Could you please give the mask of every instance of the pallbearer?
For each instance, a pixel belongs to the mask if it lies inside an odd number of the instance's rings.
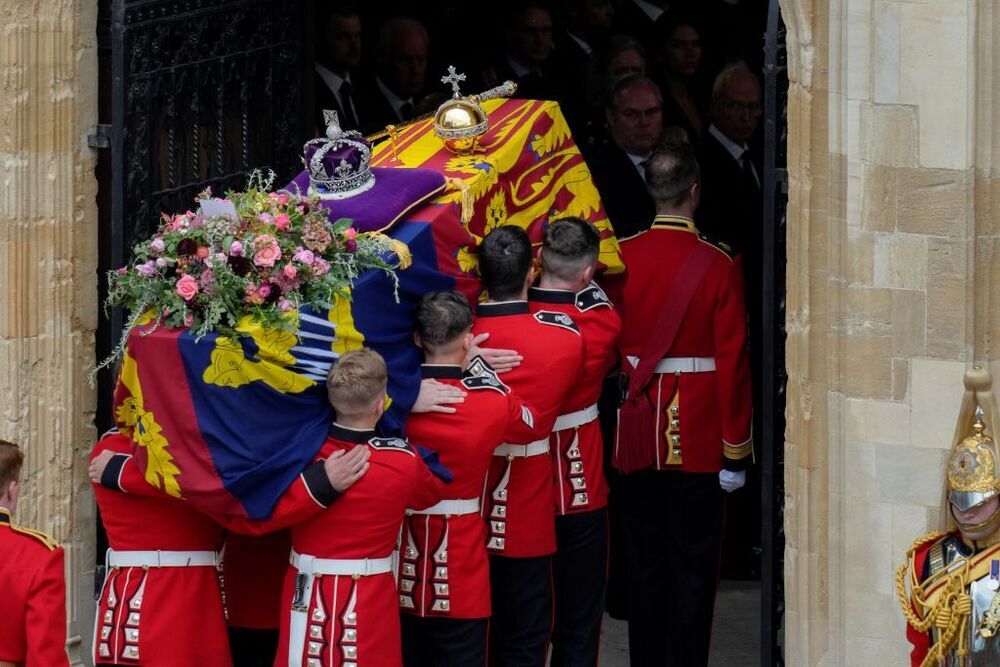
[[[607,570],[607,483],[603,471],[603,446],[597,406],[605,376],[617,361],[621,319],[603,291],[592,281],[597,265],[600,236],[590,223],[578,218],[565,218],[551,223],[546,230],[541,254],[542,274],[539,286],[529,288],[529,301],[532,312],[547,310],[571,316],[583,337],[583,355],[577,378],[550,437],[556,507],[557,549],[553,564],[555,610],[552,665],[596,665]]]
[[[537,439],[513,439],[497,447],[487,478],[482,512],[488,521],[488,543],[493,603],[489,650],[492,663],[507,665],[543,665],[552,622],[551,560],[555,549],[555,515],[552,488],[553,467],[548,437],[578,373],[582,354],[582,338],[571,316],[548,308],[531,313],[526,294],[532,279],[530,241],[522,229],[506,225],[492,230],[479,248],[479,267],[488,300],[478,306],[474,334],[489,333],[490,347],[516,350],[523,356],[522,364],[503,376],[505,383],[535,410]]]
[[[66,651],[66,610],[63,549],[44,533],[13,524],[12,515],[16,508],[20,490],[20,475],[25,455],[16,444],[0,439],[0,665],[18,665],[54,667],[68,667],[69,663]]]
[[[486,526],[479,513],[481,488],[495,448],[505,440],[536,439],[534,413],[499,380],[490,367],[478,356],[466,362],[472,341],[472,315],[467,299],[460,292],[450,291],[427,294],[417,308],[415,339],[424,352],[423,377],[458,388],[467,394],[452,414],[433,412],[410,416],[406,429],[408,441],[434,450],[454,477],[447,489],[447,497],[429,509],[409,511],[403,531],[399,587],[404,659],[406,667],[444,665],[486,665],[487,621],[491,613],[489,572],[486,548]]]

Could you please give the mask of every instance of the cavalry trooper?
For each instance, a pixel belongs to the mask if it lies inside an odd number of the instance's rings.
[[[531,409],[511,392],[479,355],[466,361],[473,344],[471,308],[465,296],[456,290],[425,294],[416,311],[415,340],[424,352],[423,377],[463,390],[467,397],[451,413],[431,412],[411,415],[405,428],[408,441],[434,450],[453,477],[444,500],[424,510],[410,510],[404,524],[399,585],[404,666],[486,665],[488,619],[491,613],[489,571],[486,547],[486,525],[480,516],[480,495],[495,448],[505,441],[537,439]]]
[[[556,546],[552,481],[553,469],[548,437],[578,374],[582,353],[582,338],[571,316],[548,308],[531,313],[526,294],[533,278],[531,243],[523,230],[514,226],[502,226],[490,231],[479,248],[479,270],[489,300],[478,305],[473,334],[489,333],[490,346],[516,350],[522,357],[521,364],[503,375],[504,382],[535,410],[535,439],[511,439],[496,448],[484,489],[483,516],[487,518],[493,615],[490,625],[489,649],[491,664],[534,666],[544,664],[552,620],[551,562]]]
[[[622,298],[622,367],[629,382],[619,415],[613,462],[622,475],[614,491],[618,495],[625,562],[625,588],[631,665],[707,665],[719,562],[725,494],[742,486],[751,449],[751,390],[741,260],[699,233],[692,218],[699,201],[699,168],[692,149],[686,145],[670,145],[656,151],[646,164],[646,182],[658,212],[650,229],[621,241],[621,251],[629,271]]]
[[[20,488],[20,475],[24,459],[23,451],[14,443],[0,440],[0,665],[25,665],[29,667],[68,667],[69,662],[66,650],[66,605],[63,549],[44,533],[13,524],[11,515],[16,509]]]
[[[601,288],[593,282],[601,242],[598,231],[586,220],[569,217],[552,222],[546,229],[541,254],[542,275],[538,287],[529,288],[528,299],[533,312],[549,310],[571,316],[583,338],[583,355],[578,375],[550,435],[556,514],[557,549],[553,563],[555,619],[552,637],[552,665],[597,665],[608,565],[607,481],[603,472],[604,448],[598,416],[598,403],[605,377],[618,360],[617,346],[622,324],[619,315]]]
[[[931,533],[917,540],[907,552],[906,559],[896,573],[896,588],[907,625],[907,637],[912,645],[911,664],[975,667],[1000,664],[1000,495],[1000,453],[996,420],[1000,417],[993,398],[991,376],[978,365],[966,373],[965,392],[953,443],[946,467],[946,491],[941,514],[944,532]]]

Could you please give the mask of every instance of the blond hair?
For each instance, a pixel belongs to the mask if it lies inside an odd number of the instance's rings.
[[[18,479],[23,465],[24,457],[24,453],[17,444],[0,439],[0,490],[5,490],[7,486],[10,482]]]
[[[374,401],[385,395],[387,383],[387,369],[384,359],[376,352],[367,348],[350,351],[341,356],[331,369],[327,379],[328,399],[339,416],[351,416],[365,412]]]

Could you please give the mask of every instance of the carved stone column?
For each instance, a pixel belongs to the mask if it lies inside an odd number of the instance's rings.
[[[32,0],[5,0],[0,21],[0,317],[0,437],[15,440],[25,448],[24,491],[15,517],[18,522],[49,532],[66,547],[68,610],[71,656],[78,665],[89,648],[89,628],[92,623],[95,522],[92,498],[86,476],[86,456],[93,441],[94,392],[85,381],[94,358],[94,334],[97,318],[97,229],[95,155],[87,146],[86,135],[97,119],[96,2]]]

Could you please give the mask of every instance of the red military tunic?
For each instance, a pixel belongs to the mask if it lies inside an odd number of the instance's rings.
[[[229,627],[278,630],[281,610],[280,603],[283,578],[288,565],[288,556],[291,546],[289,530],[279,530],[270,534],[253,536],[230,532],[226,539],[223,562],[223,570]]]
[[[98,602],[95,626],[94,659],[96,664],[132,665],[174,667],[181,665],[231,665],[219,570],[211,566],[183,567],[109,567]],[[95,484],[94,491],[111,548],[115,551],[217,551],[223,544],[224,530],[207,516],[175,500],[127,494]],[[104,451],[131,454],[132,444],[128,437],[117,432],[103,437],[95,446],[92,457]],[[122,466],[131,456],[115,457],[105,470],[103,483],[114,484],[121,478]],[[141,485],[155,492],[152,486],[140,481]]]
[[[605,378],[618,359],[618,341],[622,327],[621,319],[602,289],[593,283],[576,294],[566,290],[530,288],[529,301],[533,313],[544,309],[568,314],[578,326],[583,339],[583,353],[578,375],[560,414],[575,417],[572,421],[589,420],[578,426],[562,429],[557,423],[549,440],[553,459],[554,485],[557,514],[562,515],[601,509],[607,505],[608,486],[603,469],[603,442],[597,414],[597,404]]]
[[[515,349],[524,357],[521,364],[503,376],[507,385],[535,411],[535,431],[544,438],[548,436],[579,371],[583,344],[579,331],[572,319],[564,313],[546,309],[531,314],[527,301],[480,303],[473,329],[474,334],[488,333],[491,347]],[[483,492],[483,515],[490,521],[488,549],[491,554],[517,558],[546,556],[555,552],[555,518],[552,494],[552,459],[545,448],[535,455],[515,457],[502,453],[494,456]],[[537,446],[525,439],[506,444]]]
[[[377,438],[373,432],[345,428],[335,424],[319,455],[323,459],[338,450],[348,450],[356,446],[369,446],[372,450],[367,473],[342,494],[330,508],[292,527],[292,546],[297,554],[323,559],[381,559],[391,555],[397,543],[405,510],[408,506],[420,509],[434,504],[441,495],[443,486],[407,444],[398,438]],[[305,598],[295,598],[296,567],[291,565],[286,575],[283,591],[279,647],[275,665],[288,665],[292,604],[302,604],[308,623],[303,655],[289,662],[293,667],[374,666],[401,665],[399,617],[396,587],[392,572],[356,577],[348,575],[316,575],[310,594]]]
[[[463,373],[461,366],[423,365],[422,376],[467,391],[466,397],[453,414],[427,413],[413,415],[407,420],[406,433],[409,441],[437,452],[442,464],[453,474],[453,480],[446,488],[447,499],[478,501],[495,448],[506,439],[530,439],[536,436],[530,425],[535,421],[530,409],[503,384],[483,362],[474,359],[471,373]],[[422,616],[460,618],[485,618],[491,615],[490,586],[486,542],[486,526],[478,510],[462,515],[412,514],[404,523],[400,578],[400,607],[404,612]]]
[[[69,663],[66,651],[66,610],[63,549],[44,533],[14,525],[9,511],[0,506],[0,663],[7,662],[28,667],[68,667]]]
[[[651,229],[619,242],[629,273],[620,307],[623,323],[622,350],[627,359],[641,356],[678,273],[694,244],[709,244],[718,255],[696,289],[674,341],[664,358],[675,358],[678,364],[690,364],[700,372],[657,373],[645,388],[645,396],[658,408],[659,422],[655,431],[649,434],[649,444],[657,446],[656,469],[708,473],[743,469],[751,452],[751,387],[746,332],[747,328],[741,260],[703,238],[689,218],[657,216]],[[679,450],[680,463],[670,456]],[[712,362],[716,370],[704,370]]]
[[[289,552],[291,548],[290,531],[284,529],[321,511],[330,505],[339,494],[330,484],[322,462],[316,462],[307,468],[283,494],[268,520],[251,520],[244,517],[216,516],[211,517],[231,532],[227,537],[223,561],[223,576],[228,625],[234,627],[264,629],[277,629],[280,623],[282,582],[287,569]],[[148,484],[132,459],[121,457],[108,466],[118,471],[115,479],[118,489],[130,494],[158,497],[169,502],[176,502],[157,488]]]

